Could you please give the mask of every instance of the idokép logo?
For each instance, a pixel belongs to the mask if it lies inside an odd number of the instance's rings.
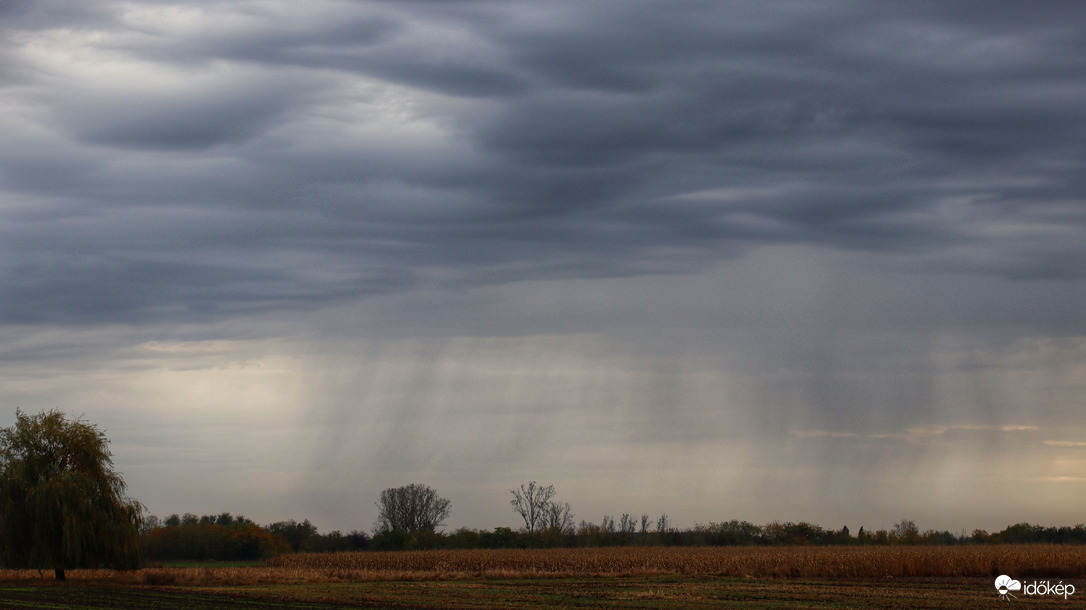
[[[1000,575],[995,580],[995,586],[1000,595],[1000,599],[1005,600],[1009,600],[1010,597],[1016,597],[1010,592],[1015,591],[1020,591],[1022,587],[1020,581],[1012,579],[1009,575]]]
[[[1007,575],[1001,575],[995,579],[995,587],[999,593],[1000,599],[1007,601],[1012,597],[1018,597],[1011,592],[1020,592],[1026,596],[1051,595],[1061,596],[1066,599],[1075,593],[1075,586],[1070,583],[1065,584],[1062,580],[1055,584],[1047,580],[1030,582],[1024,585],[1019,581],[1014,579]]]

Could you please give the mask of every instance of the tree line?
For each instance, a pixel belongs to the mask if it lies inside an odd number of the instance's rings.
[[[57,579],[64,579],[66,569],[85,568],[137,569],[144,560],[256,560],[282,553],[451,548],[519,548],[642,545],[933,545],[1011,543],[1086,544],[1086,525],[1051,527],[1019,523],[994,533],[975,529],[971,534],[929,530],[921,532],[913,521],[903,519],[891,528],[869,531],[861,526],[854,536],[847,526],[835,531],[805,522],[773,522],[761,526],[737,520],[676,529],[666,514],[653,519],[647,514],[605,515],[599,524],[582,520],[575,524],[571,504],[557,500],[554,486],[530,482],[511,490],[510,508],[523,520],[523,528],[498,527],[491,530],[458,529],[448,533],[441,531],[451,511],[451,502],[428,486],[416,483],[384,490],[377,499],[378,515],[371,536],[363,531],[319,533],[310,521],[283,521],[261,526],[240,515],[171,515],[165,519],[147,515],[143,506],[126,495],[126,484],[113,467],[106,437],[94,424],[53,411],[31,416],[17,410],[15,426],[0,430],[0,567],[54,570]]]
[[[401,537],[395,545],[375,534],[370,550],[429,549],[557,548],[625,546],[719,546],[924,545],[1009,544],[1045,543],[1050,544],[1086,544],[1086,525],[1055,527],[1018,523],[993,534],[979,529],[970,533],[933,530],[919,531],[915,526],[902,528],[900,523],[889,529],[867,530],[862,527],[854,534],[848,528],[830,529],[806,522],[773,522],[763,525],[737,520],[699,524],[683,529],[668,527],[663,529],[641,528],[641,519],[625,514],[617,518],[605,515],[600,523],[582,521],[567,531],[548,529],[532,532],[524,528],[497,527],[491,530],[462,528],[449,532],[418,533]],[[627,517],[626,528],[622,528],[623,516]]]
[[[234,516],[229,513],[201,516],[188,513],[181,515],[174,514],[164,520],[152,515],[144,519],[140,539],[143,556],[147,561],[188,560],[194,561],[259,560],[283,553],[356,551],[368,548],[370,539],[364,532],[354,531],[347,534],[336,531],[321,535],[308,520],[298,522],[292,519],[261,526],[242,516]]]
[[[264,526],[269,542],[264,546],[239,542],[235,545],[192,542],[208,539],[221,528],[221,536],[239,541],[238,527],[255,538],[254,525],[243,517],[176,515],[144,531],[145,551],[149,558],[174,559],[253,559],[283,552],[316,552],[378,550],[469,549],[631,546],[783,546],[806,545],[941,545],[1026,543],[1086,544],[1086,525],[1050,527],[1020,523],[994,533],[975,529],[971,534],[932,530],[921,531],[913,520],[904,519],[887,529],[867,530],[862,526],[853,534],[847,526],[831,530],[808,522],[773,522],[763,525],[737,520],[699,524],[687,529],[674,528],[667,514],[653,518],[647,514],[623,513],[616,518],[605,514],[600,522],[574,521],[570,503],[555,500],[555,488],[532,481],[511,491],[510,507],[524,521],[521,528],[497,527],[491,530],[460,528],[450,532],[438,531],[450,513],[451,502],[426,485],[414,484],[382,491],[377,504],[379,514],[371,536],[357,530],[343,536],[338,530],[322,536],[308,520],[280,522]],[[246,555],[215,555],[214,549],[242,549]],[[166,539],[178,541],[173,547],[160,544]]]
[[[446,533],[426,528],[412,531],[377,528],[372,536],[362,531],[321,533],[307,520],[278,522],[263,526],[227,513],[199,517],[189,514],[158,520],[152,516],[140,537],[145,559],[152,561],[183,560],[257,560],[283,553],[452,549],[555,548],[633,546],[706,546],[945,545],[1038,543],[1063,544],[1086,544],[1086,525],[1051,527],[1020,523],[993,533],[975,529],[971,534],[932,530],[920,531],[912,520],[903,520],[888,529],[850,531],[848,527],[829,529],[806,522],[773,522],[763,525],[737,520],[699,524],[683,529],[670,527],[667,514],[654,519],[644,514],[635,517],[625,512],[616,519],[606,514],[600,523],[582,521],[565,529],[545,527],[540,529],[497,527],[492,530],[461,528]]]

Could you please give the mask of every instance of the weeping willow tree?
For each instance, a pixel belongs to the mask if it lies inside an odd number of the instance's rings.
[[[65,579],[64,569],[104,567],[118,569],[138,568],[140,561],[138,532],[143,506],[125,496],[126,486],[120,475],[114,471],[107,439],[95,425],[81,420],[68,420],[63,413],[55,410],[31,416],[17,410],[15,426],[0,430],[0,561],[7,568],[53,569],[58,580]]]

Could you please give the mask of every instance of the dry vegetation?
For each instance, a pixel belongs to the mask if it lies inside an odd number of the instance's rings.
[[[280,555],[261,567],[149,568],[137,571],[71,570],[68,579],[136,585],[211,586],[359,581],[542,578],[586,576],[694,575],[732,577],[779,578],[991,577],[1004,573],[1017,577],[1076,578],[1086,577],[1086,547],[1066,545],[987,545],[946,547],[632,547],[617,548],[461,550]],[[0,581],[51,579],[51,571],[42,574],[34,570],[0,570]]]
[[[981,577],[1009,573],[1019,577],[1050,577],[1069,578],[1086,576],[1086,547],[1049,545],[988,545],[982,546],[932,547],[636,547],[568,549],[415,551],[411,552],[314,554],[283,555],[268,563],[272,566],[317,572],[343,579],[408,579],[502,577],[562,577],[566,576],[674,574],[775,578]]]

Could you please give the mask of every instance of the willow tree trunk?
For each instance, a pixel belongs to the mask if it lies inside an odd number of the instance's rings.
[[[66,580],[65,572],[63,568],[55,568],[55,579],[58,580]]]

